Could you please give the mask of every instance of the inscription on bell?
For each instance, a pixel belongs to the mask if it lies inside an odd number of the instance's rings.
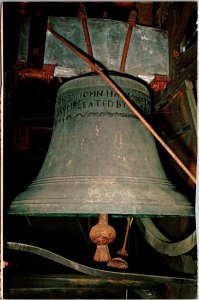
[[[66,90],[59,94],[57,98],[56,106],[55,119],[55,123],[66,121],[68,119],[78,117],[106,116],[112,116],[114,115],[124,117],[128,117],[137,118],[133,113],[128,107],[120,98],[116,92],[110,89],[88,88],[85,87],[84,89]],[[125,91],[128,98],[141,109],[142,113],[149,114],[151,109],[149,99],[146,95],[136,90],[129,89]]]

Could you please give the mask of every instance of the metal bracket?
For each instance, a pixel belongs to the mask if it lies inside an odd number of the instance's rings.
[[[53,81],[54,73],[55,66],[50,64],[44,64],[42,69],[24,68],[26,69],[18,70],[17,72],[17,76],[21,79],[23,80],[28,78],[32,78],[39,79],[43,81],[47,81],[48,84],[52,79]]]
[[[169,76],[165,75],[162,75],[156,74],[155,77],[151,83],[149,84],[152,89],[156,92],[159,92],[165,90],[170,79]]]

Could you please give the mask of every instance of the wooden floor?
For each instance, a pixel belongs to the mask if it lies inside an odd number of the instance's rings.
[[[180,284],[169,284],[139,281],[121,280],[117,280],[107,279],[78,274],[65,275],[63,274],[28,274],[12,273],[6,272],[4,286],[4,299],[192,299],[197,298],[197,283],[196,281]]]

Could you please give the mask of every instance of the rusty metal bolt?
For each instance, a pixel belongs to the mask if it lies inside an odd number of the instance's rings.
[[[129,16],[128,20],[129,24],[132,24],[130,25],[135,26],[137,22],[138,16],[138,12],[136,8],[134,8],[129,12]]]
[[[78,13],[78,18],[83,19],[87,19],[88,15],[87,14],[85,3],[84,5],[81,1],[79,4]]]

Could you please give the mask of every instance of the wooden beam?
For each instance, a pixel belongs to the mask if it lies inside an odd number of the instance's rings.
[[[185,79],[192,80],[196,80],[197,78],[197,60],[195,57],[195,59],[188,67],[183,70],[182,71],[179,75],[179,79],[182,81],[187,80]]]
[[[148,282],[149,283],[129,280],[115,280],[84,275],[68,274],[28,274],[14,273],[9,275],[9,281],[6,283],[6,287],[4,293],[10,299],[21,299],[25,297],[29,298],[32,297],[41,299],[48,298],[58,299],[57,297],[66,299],[83,298],[98,299],[103,297],[103,299],[127,299],[126,296],[128,293],[128,299],[139,299],[141,295],[146,299],[160,299],[166,295],[171,289],[173,298],[178,298],[180,290],[184,287],[186,290],[183,295],[186,299],[190,294],[193,299],[196,295],[197,286],[197,281],[189,279],[183,283],[177,284],[160,283]]]
[[[12,288],[29,288],[27,287],[36,288],[51,288],[55,287],[59,288],[74,287],[72,288],[82,287],[86,288],[91,287],[101,287],[103,286],[109,288],[116,286],[119,287],[131,287],[132,285],[137,288],[142,286],[149,287],[154,287],[158,284],[152,280],[147,282],[146,281],[123,279],[124,280],[111,279],[103,277],[98,277],[81,274],[34,274],[30,273],[25,275],[19,274],[15,274],[12,279]],[[194,284],[194,280],[190,280],[192,281],[187,281],[189,286],[189,284]],[[160,283],[161,285],[165,283]]]
[[[28,60],[27,62],[29,67],[34,68],[42,68],[43,66],[44,54],[45,46],[46,32],[47,20],[47,16],[43,15],[43,11],[39,11],[33,15],[32,15],[30,24],[29,43],[28,56]]]
[[[149,26],[152,26],[153,24],[153,3],[149,1],[147,2],[135,2],[136,6],[136,7],[138,10],[138,24]]]
[[[181,72],[197,59],[197,43],[195,43],[186,51],[181,55],[180,56],[175,58],[174,60],[175,70],[175,75],[179,75]],[[197,61],[196,64],[197,66]]]
[[[185,31],[190,20],[193,14],[193,12],[197,7],[197,2],[185,2],[182,13],[181,14],[179,23],[175,31],[174,40],[174,46],[178,48],[183,38]],[[177,48],[176,50],[178,50]]]
[[[174,63],[173,54],[174,46],[175,30],[176,30],[179,19],[179,12],[177,8],[177,3],[172,2],[174,3],[170,3],[169,8],[168,23],[168,32],[169,50],[169,75],[172,80],[174,77],[174,71],[175,71],[174,67]]]

